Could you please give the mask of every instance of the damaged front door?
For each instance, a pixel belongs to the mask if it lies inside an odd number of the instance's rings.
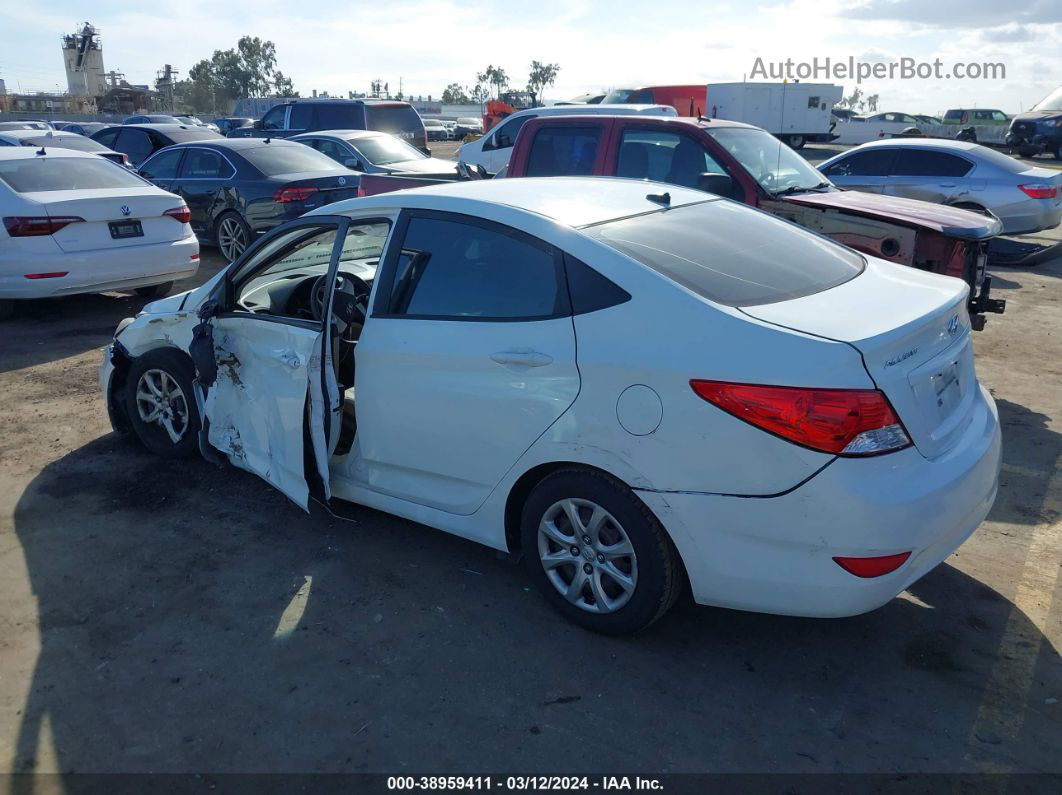
[[[335,274],[347,223],[346,218],[322,216],[295,221],[262,240],[232,267],[215,298],[219,308],[211,321],[214,355],[217,366],[216,378],[206,391],[203,413],[207,421],[207,441],[236,465],[261,476],[306,510],[310,493],[307,478],[318,485],[326,500],[328,496],[327,448],[328,426],[340,404],[331,354],[331,314]]]

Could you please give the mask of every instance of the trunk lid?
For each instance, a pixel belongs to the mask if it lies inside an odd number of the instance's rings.
[[[827,210],[831,209],[909,226],[926,228],[957,238],[977,240],[989,239],[999,234],[1003,226],[998,219],[958,208],[912,199],[853,191],[840,190],[823,193],[805,193],[781,197],[787,202]]]
[[[361,177],[353,172],[344,170],[333,173],[309,172],[274,175],[271,179],[276,183],[276,190],[287,188],[312,187],[318,189],[301,203],[308,209],[318,207],[345,199],[357,197]]]
[[[142,189],[130,188],[83,189],[66,191],[52,191],[22,194],[25,198],[41,203],[50,217],[73,216],[83,218],[84,223],[71,223],[51,236],[64,252],[78,252],[177,241],[186,235],[185,225],[162,213],[185,204],[181,198],[161,191],[153,186],[146,186]],[[139,221],[144,235],[140,236],[113,238],[110,223],[120,224]]]
[[[968,286],[961,280],[928,273],[871,258],[863,274],[837,287],[790,301],[741,308],[743,312],[760,320],[806,333],[850,344],[860,352],[870,377],[889,399],[917,449],[929,459],[949,451],[970,422],[978,387],[974,366],[969,317],[966,308]]]

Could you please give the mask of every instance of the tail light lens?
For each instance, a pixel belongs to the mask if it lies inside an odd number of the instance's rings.
[[[273,197],[276,202],[285,203],[300,201],[304,201],[319,190],[317,187],[308,186],[304,187],[284,187],[277,190]]]
[[[751,385],[699,380],[691,380],[691,387],[698,396],[738,418],[793,443],[818,451],[843,456],[871,456],[902,449],[912,445],[908,435],[884,394],[878,390],[840,390]]]
[[[32,280],[59,278],[65,277],[70,272],[49,272],[43,273],[24,274],[24,278]]]
[[[190,223],[190,209],[185,205],[164,211],[163,215],[170,217],[183,224]]]
[[[58,216],[54,217],[4,217],[3,221],[5,229],[10,237],[28,237],[52,235],[68,225],[73,223],[84,222],[84,218],[73,216]]]
[[[1022,184],[1017,186],[1032,199],[1054,199],[1058,193],[1058,189],[1045,183]]]

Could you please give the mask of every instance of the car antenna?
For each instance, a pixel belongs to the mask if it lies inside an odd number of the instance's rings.
[[[661,194],[648,194],[646,197],[647,200],[661,204],[670,207],[671,199],[669,191]]]
[[[36,155],[40,156],[41,155],[45,155],[47,154],[44,146],[42,145],[41,149],[36,152]]]
[[[270,137],[266,137],[264,140],[265,145],[266,144],[268,144],[271,142],[271,138]]]

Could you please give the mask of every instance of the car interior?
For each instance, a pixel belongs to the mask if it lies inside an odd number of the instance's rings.
[[[334,226],[298,227],[273,239],[234,274],[235,300],[233,311],[319,323],[323,322],[327,292],[326,280],[337,231]],[[352,224],[347,228],[337,274],[332,313],[332,356],[342,403],[342,424],[334,455],[349,453],[356,431],[354,404],[355,349],[363,327],[372,285],[390,228],[386,220]]]

